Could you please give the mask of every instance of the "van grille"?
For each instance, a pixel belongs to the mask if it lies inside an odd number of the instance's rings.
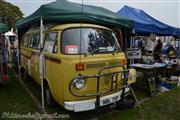
[[[86,64],[86,69],[95,68],[101,68],[106,67],[106,63],[97,63],[95,64]]]

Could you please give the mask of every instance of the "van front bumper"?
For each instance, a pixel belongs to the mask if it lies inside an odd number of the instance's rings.
[[[85,111],[92,110],[96,108],[96,100],[95,98],[93,99],[86,100],[76,101],[65,101],[64,104],[65,109],[70,110],[68,111],[80,112]],[[116,102],[121,100],[121,96],[123,92],[122,90],[121,90],[117,92],[106,96],[100,97],[100,107],[114,103],[116,103]],[[129,92],[130,89],[128,87],[126,88],[125,89],[125,94]]]

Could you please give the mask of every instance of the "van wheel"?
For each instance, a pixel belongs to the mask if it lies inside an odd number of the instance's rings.
[[[22,78],[25,80],[29,80],[30,78],[30,77],[25,69],[22,75]]]
[[[54,107],[56,106],[56,103],[52,95],[48,85],[46,83],[45,88],[45,97],[46,101],[49,106]]]
[[[25,70],[22,66],[20,69],[20,73],[23,74]]]
[[[21,78],[23,78],[25,80],[29,79],[28,78],[28,74],[24,68],[22,67],[20,68]]]

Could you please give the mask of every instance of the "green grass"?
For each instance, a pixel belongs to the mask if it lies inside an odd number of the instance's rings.
[[[178,89],[175,89],[171,91],[164,93],[156,97],[154,97],[149,101],[145,103],[144,103],[142,112],[145,116],[145,119],[151,120],[155,119],[153,120],[160,120],[158,119],[165,120],[178,120],[180,117],[180,88],[176,88]]]
[[[30,78],[27,80],[25,80],[23,79],[24,82],[31,91],[33,94],[33,96],[34,94],[41,103],[41,90],[40,86],[36,83]],[[61,114],[66,113],[68,113],[60,106],[59,106],[56,108],[49,107],[45,102],[45,110],[49,113],[59,112],[60,110]]]
[[[105,115],[99,119],[102,120],[140,120],[141,117],[140,116],[139,112],[137,108],[133,108],[135,109],[131,109],[118,111],[112,114],[108,115]]]
[[[115,113],[110,116],[106,116],[106,115],[101,118],[103,120],[141,120],[139,119],[146,120],[178,120],[180,117],[180,88],[178,88],[173,90],[154,97],[151,97],[151,99],[147,101],[143,104],[141,109],[137,108],[132,109],[128,110],[122,110]]]
[[[2,86],[0,86],[0,113],[5,112],[11,112],[22,113],[35,112],[37,111],[35,106],[30,97],[29,96],[16,80],[14,79],[13,72],[12,74],[10,70],[9,73],[10,79],[9,84]]]

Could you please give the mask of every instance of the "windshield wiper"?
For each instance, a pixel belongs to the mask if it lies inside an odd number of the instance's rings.
[[[87,57],[89,55],[94,55],[92,54],[98,51],[103,50],[109,51],[106,49],[108,48],[96,48],[98,49],[94,49],[87,53],[86,52],[84,56]]]
[[[113,56],[115,53],[118,53],[120,48],[119,47],[115,47],[113,53],[112,51]]]
[[[89,55],[94,55],[92,54],[96,52],[100,50],[98,49],[92,49],[94,50],[90,50],[92,51],[84,54],[86,55],[83,56],[87,57]]]

